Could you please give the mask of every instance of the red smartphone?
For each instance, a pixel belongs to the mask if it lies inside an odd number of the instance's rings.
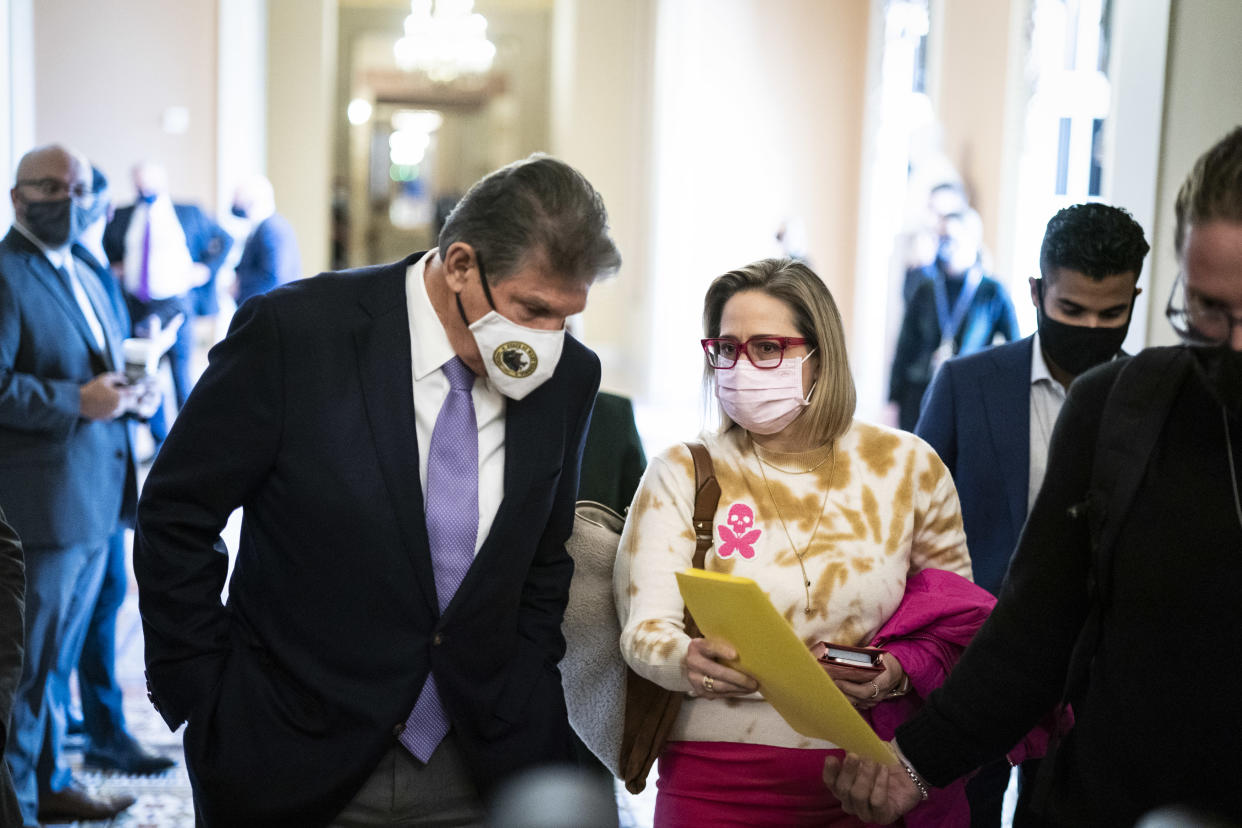
[[[858,682],[871,681],[883,672],[884,668],[882,657],[886,651],[880,648],[847,646],[821,641],[811,648],[812,653],[832,678],[845,681]]]

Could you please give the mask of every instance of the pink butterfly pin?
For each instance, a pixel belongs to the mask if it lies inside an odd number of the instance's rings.
[[[716,553],[720,558],[727,558],[736,553],[747,560],[755,556],[753,545],[760,537],[762,530],[752,528],[754,524],[754,512],[747,504],[737,503],[731,507],[725,524],[717,526],[722,542]]]

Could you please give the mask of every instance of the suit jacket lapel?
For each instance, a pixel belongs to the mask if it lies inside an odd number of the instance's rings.
[[[1011,349],[991,349],[994,371],[988,382],[982,384],[981,391],[984,396],[989,428],[999,468],[1007,471],[1004,477],[1007,500],[1015,534],[1019,532],[1026,520],[1029,483],[1030,451],[1030,364],[1032,353],[1032,340],[1027,338]]]
[[[360,301],[371,322],[355,333],[359,374],[368,421],[379,459],[380,470],[389,494],[409,560],[415,571],[415,579],[432,610],[438,608],[424,514],[424,504],[419,475],[419,456],[414,410],[411,347],[404,283],[407,260],[384,270],[376,276],[374,286]]]
[[[74,294],[65,280],[65,276],[55,268],[39,250],[28,244],[30,252],[31,271],[35,276],[55,298],[83,340],[90,352],[105,362],[109,362],[99,348]]]

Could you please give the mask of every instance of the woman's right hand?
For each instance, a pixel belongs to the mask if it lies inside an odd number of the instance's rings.
[[[748,695],[758,690],[758,682],[748,675],[725,665],[721,661],[737,659],[736,650],[723,641],[695,637],[690,642],[684,662],[691,689],[691,695],[710,699],[737,696]]]

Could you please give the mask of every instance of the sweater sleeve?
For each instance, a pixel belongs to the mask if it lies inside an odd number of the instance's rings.
[[[684,632],[684,604],[674,574],[692,566],[696,539],[692,523],[693,463],[687,448],[681,444],[654,458],[641,480],[621,538],[614,568],[614,595],[622,631],[620,643],[624,659],[638,674],[670,690],[688,692],[691,688],[683,666],[690,638]]]
[[[910,570],[915,573],[928,568],[949,571],[971,580],[972,573],[958,496],[951,476],[944,464],[930,447],[922,446],[925,455],[922,461],[925,467],[913,479],[915,511],[914,530],[910,553]]]

